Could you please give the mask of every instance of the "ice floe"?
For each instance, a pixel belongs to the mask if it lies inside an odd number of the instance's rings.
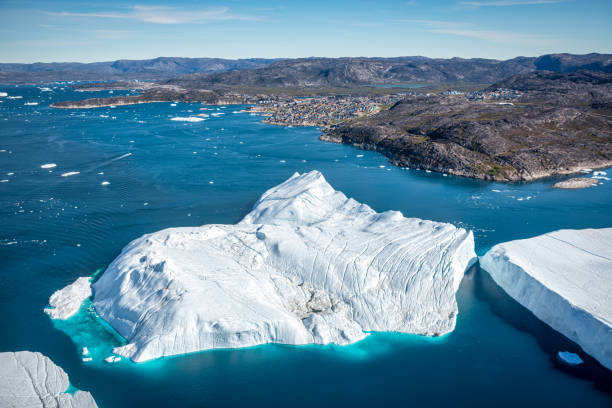
[[[67,393],[70,384],[67,374],[47,357],[37,352],[21,351],[17,352],[6,352],[0,353],[0,407],[65,408],[97,408],[95,401],[90,393],[80,390],[73,393]]]
[[[54,163],[46,163],[48,164],[44,164],[40,166],[42,169],[46,169],[55,168],[56,166],[56,164]]]
[[[88,277],[80,277],[73,283],[53,293],[50,298],[49,301],[50,308],[45,308],[44,310],[52,319],[67,319],[77,313],[83,301],[92,295],[90,280]]]
[[[481,265],[507,293],[541,320],[579,345],[588,354],[592,356],[607,368],[612,369],[612,227],[603,229],[561,230],[528,239],[506,242],[495,246],[480,259]]]
[[[80,174],[80,172],[78,171],[72,171],[70,172],[66,172],[61,174],[62,177],[67,177]]]
[[[200,122],[205,120],[204,118],[193,116],[189,116],[191,117],[174,117],[169,120],[175,121],[192,122]]]
[[[557,358],[562,362],[570,366],[576,366],[582,364],[583,362],[582,358],[577,354],[571,352],[565,351],[561,351],[557,353]]]
[[[455,296],[465,270],[475,259],[473,233],[449,224],[404,217],[396,211],[379,213],[333,189],[318,171],[296,175],[266,192],[239,224],[169,229],[143,236],[128,245],[94,285],[94,304],[97,312],[127,340],[129,344],[114,349],[113,353],[139,361],[208,349],[243,347],[267,343],[302,344],[348,344],[363,339],[369,331],[391,331],[432,335],[448,333],[454,329],[458,311]]]

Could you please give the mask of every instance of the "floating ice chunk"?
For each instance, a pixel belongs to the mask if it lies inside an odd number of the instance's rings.
[[[586,169],[582,169],[581,172],[586,174],[589,173],[593,172],[593,170],[589,168],[584,168]]]
[[[105,358],[104,361],[108,363],[113,363],[117,362],[121,360],[121,357],[117,356],[109,356]]]
[[[577,354],[565,351],[560,351],[557,355],[558,359],[562,362],[570,366],[574,366],[582,364],[583,362],[582,358]]]
[[[67,374],[47,357],[42,354],[27,351],[9,352],[0,353],[0,407],[36,407],[81,408],[96,408],[97,406],[91,394],[80,390],[73,393],[66,392],[70,385]]]
[[[110,185],[110,182],[106,181],[102,181],[101,184],[103,186]]]
[[[80,172],[78,171],[70,171],[72,172],[67,172],[60,175],[63,177],[67,177],[80,174]]]
[[[178,105],[175,103],[171,103],[170,105],[171,107],[175,107]]]
[[[607,172],[605,171],[594,171],[593,174],[593,176],[606,176],[607,174]]]
[[[363,154],[359,154],[355,156],[358,158],[361,158],[365,156]]]
[[[426,169],[428,170],[425,170],[426,173],[430,173],[433,171]]]
[[[8,96],[7,99],[22,99],[22,96]]]
[[[38,102],[28,102],[24,103],[24,106],[37,106],[38,104]]]
[[[56,164],[54,163],[46,163],[48,164],[44,164],[40,166],[41,168],[46,169],[55,168],[56,166]]]
[[[608,368],[612,370],[612,297],[610,293],[612,280],[612,227],[603,229],[562,230],[549,233],[532,238],[502,243],[495,246],[481,258],[480,264],[507,293],[544,322],[581,346],[583,350]]]
[[[385,168],[387,166],[383,165],[380,165],[377,167],[381,168]]]
[[[93,358],[91,357],[86,357],[82,358],[82,361],[85,362],[89,362],[93,360]]]
[[[14,174],[14,172],[9,172],[8,171],[7,176],[13,176]]]
[[[42,92],[50,92],[53,90],[50,88],[46,87],[42,87],[38,89]]]
[[[0,92],[0,97],[7,97],[8,95],[8,93],[4,92]]]
[[[82,355],[85,356],[89,355],[89,351],[87,347],[83,347],[82,350]]]
[[[7,179],[2,179],[1,181],[0,179],[0,183],[6,183],[10,181]]]
[[[174,117],[170,119],[173,121],[193,122],[200,122],[205,120],[204,118],[193,116],[190,117]]]
[[[244,347],[267,343],[300,344],[349,344],[363,339],[369,331],[391,331],[432,335],[447,333],[454,329],[457,311],[455,295],[465,270],[475,259],[472,233],[448,224],[403,217],[401,213],[392,211],[379,213],[333,189],[318,171],[296,174],[284,183],[265,192],[248,215],[238,224],[169,229],[143,236],[128,245],[94,285],[94,304],[98,313],[130,342],[112,351],[138,362],[166,356],[217,348]]]
[[[77,313],[83,301],[90,297],[92,294],[89,277],[80,277],[73,283],[53,293],[48,301],[51,307],[43,310],[54,319],[67,319]]]
[[[216,113],[212,113],[209,115],[216,117],[218,117],[224,115],[224,113],[220,112]]]
[[[281,160],[278,162],[282,163],[286,163],[286,160]]]

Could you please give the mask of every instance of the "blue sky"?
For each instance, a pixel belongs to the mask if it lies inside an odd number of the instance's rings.
[[[255,57],[362,56],[394,56],[421,55],[431,57],[477,57],[505,59],[521,55],[532,56],[555,52],[586,53],[591,52],[612,53],[612,0],[505,0],[387,1],[281,0],[171,1],[139,0],[135,3],[123,1],[0,0],[0,62],[71,61],[89,62],[122,59],[140,59],[164,56],[241,58]]]

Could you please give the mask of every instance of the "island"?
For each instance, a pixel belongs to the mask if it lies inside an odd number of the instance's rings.
[[[612,227],[602,229],[563,230],[552,232],[532,238],[502,243],[495,246],[480,259],[480,264],[506,293],[532,312],[538,318],[579,345],[588,354],[595,358],[605,367],[612,370]]]
[[[192,228],[173,228],[146,235],[130,243],[92,286],[94,306],[99,315],[127,340],[127,344],[113,350],[115,354],[140,362],[162,357],[219,348],[238,348],[270,343],[295,344],[349,344],[361,340],[373,331],[389,331],[434,336],[444,335],[454,329],[458,312],[455,295],[466,269],[476,261],[472,232],[448,224],[405,217],[395,210],[379,213],[333,189],[319,171],[295,174],[285,182],[265,192],[242,221],[234,225],[208,225]],[[55,292],[72,296],[73,290]]]

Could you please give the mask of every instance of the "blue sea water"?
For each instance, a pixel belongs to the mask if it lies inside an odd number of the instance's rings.
[[[554,332],[506,295],[477,265],[468,272],[458,293],[459,313],[455,332],[439,338],[376,332],[361,342],[347,347],[266,345],[242,350],[216,350],[137,364],[125,361],[109,365],[99,361],[108,346],[122,341],[96,320],[88,305],[74,318],[66,322],[53,322],[43,312],[50,294],[82,276],[98,274],[117,256],[124,245],[143,234],[169,227],[238,222],[263,192],[297,172],[319,169],[335,188],[378,211],[399,210],[408,216],[448,222],[474,230],[479,255],[498,242],[529,237],[562,228],[612,227],[612,180],[587,190],[565,191],[551,189],[557,178],[523,184],[490,183],[392,167],[381,154],[318,141],[318,129],[262,125],[259,117],[239,112],[243,106],[205,107],[213,111],[199,111],[204,105],[160,103],[86,110],[58,110],[47,107],[52,101],[109,95],[107,91],[78,93],[62,84],[45,93],[32,86],[4,86],[0,90],[23,99],[0,98],[0,178],[0,219],[0,351],[30,350],[43,352],[67,371],[73,386],[92,392],[100,407],[212,407],[263,406],[267,407],[358,406],[612,406],[612,376],[565,338]],[[561,350],[579,352],[587,364],[579,370],[568,370],[555,363],[554,355]],[[170,121],[171,117],[203,113],[223,113],[196,123]],[[97,360],[90,363],[81,362],[80,347],[88,344]],[[56,168],[40,168],[45,163],[57,163]],[[39,102],[38,106],[24,106],[25,102]],[[67,171],[80,174],[62,177]]]

